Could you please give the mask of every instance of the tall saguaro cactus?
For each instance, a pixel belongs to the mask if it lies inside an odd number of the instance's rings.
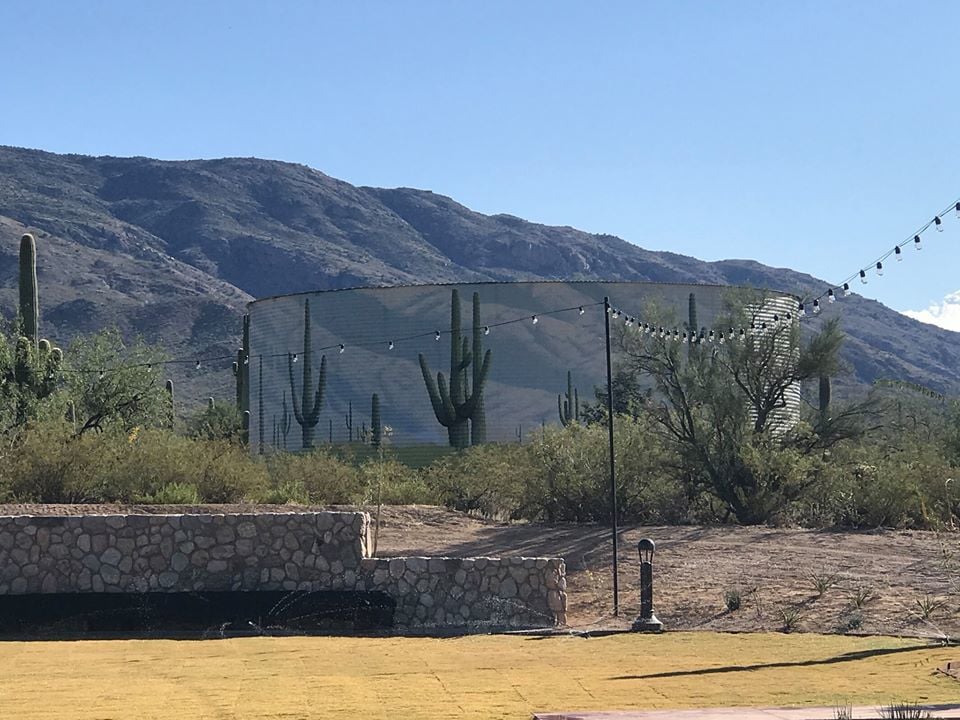
[[[695,344],[693,340],[700,331],[698,320],[696,294],[691,292],[688,299],[688,331],[690,343],[688,346],[688,353],[692,353]]]
[[[326,357],[322,354],[317,387],[313,391],[313,376],[311,342],[311,320],[309,298],[304,302],[304,340],[303,345],[301,399],[298,400],[294,372],[295,355],[288,353],[288,371],[295,419],[302,429],[302,448],[311,449],[314,445],[314,429],[318,422],[321,409],[323,405],[326,379]]]
[[[567,376],[567,385],[566,400],[564,400],[562,395],[558,395],[558,411],[561,424],[565,427],[574,424],[579,423],[579,405],[578,392],[577,388],[573,387],[572,378],[572,373],[568,369]]]
[[[378,394],[374,393],[371,400],[371,443],[374,448],[379,449],[382,445],[382,425],[380,403]]]
[[[442,372],[438,372],[435,380],[423,354],[418,355],[423,378],[436,418],[441,425],[447,428],[449,444],[454,448],[463,449],[472,444],[480,444],[485,440],[486,428],[483,400],[483,391],[489,372],[491,360],[491,351],[482,352],[483,327],[480,323],[479,294],[473,293],[473,347],[471,352],[467,338],[461,338],[461,311],[458,291],[453,288],[451,298],[451,351],[449,384]],[[466,372],[473,362],[472,389]]]
[[[831,381],[829,376],[819,376],[819,414],[821,426],[825,426],[829,419],[829,410],[831,399]]]
[[[33,235],[27,233],[22,236],[20,244],[19,261],[19,308],[24,334],[29,340],[35,352],[38,350],[39,334],[39,304],[36,262],[36,244]]]

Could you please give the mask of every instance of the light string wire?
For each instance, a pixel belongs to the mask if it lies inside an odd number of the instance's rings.
[[[102,377],[109,373],[138,368],[151,369],[156,366],[177,365],[195,365],[197,369],[201,369],[204,363],[215,363],[225,361],[236,361],[236,354],[200,357],[196,356],[123,364],[100,368],[73,368],[70,372],[98,374]],[[439,339],[452,334],[450,329],[443,330],[437,329],[427,332],[423,332],[387,339],[345,343],[337,343],[317,348],[309,348],[309,352],[321,352],[336,350],[341,353],[348,348],[374,347],[378,346],[393,349],[396,344],[427,338]],[[492,329],[523,322],[538,323],[540,318],[576,311],[582,316],[586,309],[605,305],[603,301],[598,301],[529,314],[481,326],[486,335]],[[306,349],[298,351],[287,351],[265,354],[247,355],[243,358],[246,365],[251,359],[287,357],[292,357],[295,363],[299,355],[306,353]],[[473,326],[468,326],[461,332],[473,332]]]
[[[845,295],[852,294],[850,283],[859,277],[865,281],[867,271],[874,269],[879,272],[883,270],[882,263],[892,255],[902,256],[902,249],[912,244],[919,249],[921,245],[921,235],[932,227],[936,227],[941,232],[944,227],[944,217],[954,210],[960,220],[960,199],[954,201],[908,237],[871,263],[837,284],[829,287],[817,297],[805,296],[797,305],[797,318],[801,319],[809,316],[807,308],[811,306],[813,316],[819,315],[821,308],[821,300],[826,297],[830,303],[836,302],[838,290]],[[655,335],[661,339],[695,343],[712,342],[717,338],[722,343],[727,339],[737,339],[757,330],[768,330],[768,322],[760,319],[755,315],[749,327],[704,328],[666,327],[647,323],[640,317],[628,314],[617,308],[610,308],[612,318],[624,317],[626,327],[635,326],[646,334]],[[793,313],[785,312],[781,315],[773,312],[771,322],[775,327],[783,320],[792,321]]]
[[[944,219],[952,211],[956,212],[956,217],[960,220],[960,197],[943,209],[909,236],[867,266],[863,267],[839,283],[828,288],[821,294],[813,298],[807,297],[800,304],[801,309],[812,300],[815,309],[819,307],[819,301],[826,297],[830,300],[835,299],[837,289],[846,294],[851,292],[849,284],[859,278],[864,279],[870,270],[882,271],[883,267],[882,263],[892,255],[898,255],[902,258],[902,249],[912,244],[919,249],[921,245],[921,235],[934,226],[939,232],[944,229]]]

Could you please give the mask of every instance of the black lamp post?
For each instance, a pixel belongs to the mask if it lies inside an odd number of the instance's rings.
[[[653,611],[653,575],[652,562],[655,549],[655,542],[647,537],[638,542],[638,551],[640,559],[640,614],[631,627],[633,631],[644,632],[662,632],[662,624],[656,617]]]

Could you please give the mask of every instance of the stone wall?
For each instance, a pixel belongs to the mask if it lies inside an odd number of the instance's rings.
[[[382,591],[397,600],[395,620],[398,626],[415,627],[544,627],[565,623],[566,587],[564,560],[556,558],[485,558],[398,557],[365,559],[361,564],[356,589]]]
[[[368,558],[370,521],[366,512],[306,512],[290,513],[159,515],[0,516],[0,595],[81,592],[194,592],[274,590],[304,591],[337,590],[383,591],[396,600],[395,624],[400,627],[540,627],[565,623],[565,571],[562,559],[526,558]]]
[[[100,592],[283,590],[312,589],[312,585],[357,568],[366,555],[369,519],[366,513],[326,512],[281,514],[32,516],[0,517],[0,594],[11,594],[89,591]]]

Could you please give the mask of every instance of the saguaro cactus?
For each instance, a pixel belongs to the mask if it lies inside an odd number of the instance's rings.
[[[423,353],[418,356],[423,378],[436,417],[439,423],[448,429],[448,438],[450,446],[459,449],[484,442],[486,429],[483,403],[483,392],[491,362],[491,351],[487,350],[481,362],[483,327],[480,323],[479,300],[478,292],[473,294],[473,353],[469,348],[467,339],[461,337],[461,317],[459,293],[453,288],[451,298],[451,351],[449,384],[441,371],[434,380]],[[474,362],[472,391],[465,371]]]
[[[371,403],[371,427],[372,435],[371,440],[373,447],[379,449],[382,445],[382,427],[380,403],[378,394],[373,393]]]
[[[302,448],[311,449],[314,445],[314,429],[318,422],[321,409],[323,405],[326,379],[326,357],[322,354],[317,387],[313,391],[313,378],[311,340],[311,322],[309,298],[304,301],[304,339],[303,346],[301,399],[298,400],[293,368],[295,360],[294,354],[288,354],[288,370],[294,415],[302,430]]]
[[[36,265],[36,246],[34,236],[28,233],[23,235],[20,242],[19,263],[19,310],[24,334],[29,340],[36,352],[38,348],[39,334],[39,304]]]
[[[572,378],[572,373],[568,369],[567,376],[567,385],[566,400],[563,399],[564,396],[558,394],[558,411],[561,424],[565,427],[571,424],[579,423],[579,405],[578,392],[577,388],[573,387]]]
[[[348,442],[353,442],[354,436],[353,430],[354,428],[353,422],[352,401],[348,401],[348,411],[344,415],[344,419],[345,427],[348,432]]]
[[[175,405],[174,384],[172,380],[168,379],[165,384],[165,388],[167,393],[167,423],[169,428],[172,429],[174,425],[175,413]]]
[[[273,417],[273,444],[275,449],[278,448],[286,450],[287,438],[292,425],[286,398],[286,394],[284,391],[282,403],[282,413],[278,422],[276,414]]]
[[[693,348],[695,344],[693,340],[698,334],[700,330],[698,319],[696,295],[691,292],[688,299],[688,334],[690,342],[688,346],[688,354],[693,352]]]
[[[829,419],[829,408],[831,400],[831,381],[829,376],[819,376],[819,412],[821,425],[826,425]]]

